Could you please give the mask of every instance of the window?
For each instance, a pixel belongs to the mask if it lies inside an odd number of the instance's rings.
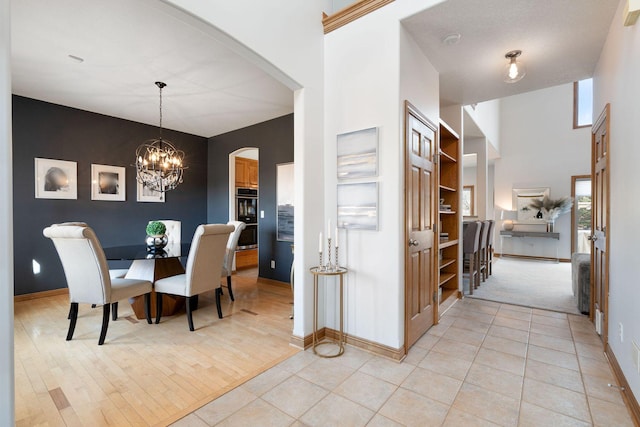
[[[574,82],[574,118],[573,127],[574,129],[593,125],[592,124],[593,96],[593,80],[592,78]]]

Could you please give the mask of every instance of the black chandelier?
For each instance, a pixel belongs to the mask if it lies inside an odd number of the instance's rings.
[[[162,91],[166,84],[158,81],[154,84],[159,88],[160,94],[159,113],[159,138],[145,141],[136,149],[136,159],[137,181],[147,188],[154,191],[163,193],[175,189],[179,184],[183,182],[183,174],[185,167],[183,166],[184,152],[178,149],[169,141],[162,139]]]

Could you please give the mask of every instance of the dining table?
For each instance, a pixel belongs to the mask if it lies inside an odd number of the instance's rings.
[[[103,247],[107,261],[131,261],[131,264],[125,276],[126,279],[134,279],[147,280],[153,283],[160,279],[186,273],[180,258],[187,258],[190,248],[190,243],[175,244],[173,243],[160,250],[149,250],[145,244]],[[185,298],[180,296],[163,294],[162,316],[171,316],[181,311],[185,305]],[[137,319],[145,319],[143,295],[129,300]],[[151,301],[151,313],[155,315],[156,307],[156,293],[152,290]]]

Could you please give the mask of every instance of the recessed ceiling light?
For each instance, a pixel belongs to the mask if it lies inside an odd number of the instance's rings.
[[[443,37],[441,40],[443,44],[449,46],[457,44],[460,40],[461,38],[461,34],[459,33],[452,33]]]
[[[68,57],[73,60],[79,63],[85,62],[84,61],[84,59],[78,56],[73,55],[69,54]]]

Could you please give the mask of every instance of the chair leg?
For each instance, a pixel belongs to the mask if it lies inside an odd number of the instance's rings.
[[[68,315],[68,320],[71,320],[72,316],[73,308],[73,303],[71,303],[70,308]]]
[[[469,265],[469,279],[470,295],[473,295],[474,288],[475,282],[475,273],[474,268],[475,270],[474,262],[474,258],[473,253],[470,258]]]
[[[232,283],[231,276],[227,276],[227,285],[229,292],[229,294],[231,301],[235,301],[234,295],[232,289]],[[222,292],[222,289],[221,290]]]
[[[493,247],[491,247],[487,250],[489,250],[489,259],[488,263],[489,267],[489,274],[491,277],[492,273],[492,269],[493,253]]]
[[[218,313],[218,317],[221,319],[223,318],[220,298],[222,293],[221,288],[216,288],[215,292],[216,300],[216,304]]]
[[[480,285],[480,276],[481,272],[480,259],[480,251],[479,251],[475,253],[475,261],[474,259],[475,267],[476,271],[475,272],[476,276],[475,285],[476,290]]]
[[[150,293],[146,293],[145,295],[144,293],[144,310],[146,319],[148,324],[152,324],[151,313],[151,295]]]
[[[118,316],[118,302],[113,302],[115,303],[112,303],[111,312],[112,310],[111,316],[112,314],[112,320],[115,321],[117,320]]]
[[[111,305],[109,304],[104,304],[103,307],[103,321],[99,340],[98,345],[103,345],[106,337],[109,321]]]
[[[159,325],[163,309],[162,305],[162,303],[163,297],[162,299],[162,294],[158,292],[156,292],[156,316],[155,323]]]
[[[70,321],[68,332],[66,339],[68,341],[72,340],[76,324],[78,313],[78,303],[71,303],[68,317]]]
[[[186,311],[189,328],[190,331],[194,331],[194,328],[192,314],[192,309],[191,304],[190,297],[186,297]]]

